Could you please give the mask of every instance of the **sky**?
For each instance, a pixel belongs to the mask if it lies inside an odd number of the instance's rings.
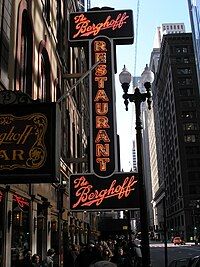
[[[130,171],[132,167],[132,140],[135,140],[135,129],[134,104],[130,102],[128,113],[125,109],[122,97],[123,92],[119,80],[119,73],[121,72],[124,65],[133,76],[140,76],[146,64],[149,64],[150,57],[153,46],[154,39],[156,28],[163,23],[184,23],[186,28],[186,32],[191,32],[189,14],[187,0],[112,0],[91,0],[91,7],[99,7],[108,6],[118,10],[129,9],[133,10],[134,31],[136,34],[136,25],[138,25],[137,31],[138,33],[133,45],[117,45],[117,72],[115,76],[116,104],[117,120],[117,132],[120,137],[121,170]],[[130,86],[129,93],[133,92],[133,86]]]

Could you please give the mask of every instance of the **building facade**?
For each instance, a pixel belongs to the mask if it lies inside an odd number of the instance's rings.
[[[190,18],[191,25],[193,37],[194,46],[195,58],[196,62],[197,70],[198,83],[200,84],[200,25],[200,5],[199,1],[189,0],[188,1],[188,2]]]
[[[163,175],[164,183],[163,190],[165,198],[167,223],[168,237],[178,234],[182,236],[187,240],[195,239],[199,232],[197,211],[195,204],[198,200],[199,196],[199,185],[200,169],[199,165],[200,159],[199,124],[200,119],[199,100],[199,95],[194,51],[191,33],[184,34],[172,34],[164,35],[160,52],[160,57],[154,85],[154,97],[157,98],[157,110],[154,111],[159,115],[154,118],[159,120],[160,128],[160,140],[162,147],[162,152],[157,156],[162,158],[163,166]],[[158,227],[163,230],[162,224]]]
[[[154,238],[159,240],[162,239],[163,234],[161,230],[164,222],[163,217],[164,219],[163,212],[163,202],[165,194],[164,191],[163,163],[162,157],[158,156],[162,154],[162,149],[161,136],[159,116],[158,109],[158,102],[157,93],[155,92],[156,88],[153,83],[152,88],[152,109],[147,113],[148,117],[148,123],[149,145],[149,149],[151,166],[150,171],[151,171],[152,193],[152,200],[154,227]],[[151,54],[150,63],[150,68],[156,75],[158,67],[160,55],[160,48],[154,48]]]
[[[161,46],[163,35],[168,34],[181,33],[185,33],[185,27],[184,23],[163,23],[161,26],[157,27],[156,32],[154,38],[154,43],[153,47],[156,48],[160,48]]]
[[[97,233],[95,229],[97,223],[93,214],[81,213],[70,213],[69,208],[69,175],[73,173],[87,172],[89,168],[88,163],[88,153],[89,119],[88,98],[89,90],[87,77],[71,91],[70,90],[75,83],[88,68],[86,52],[83,48],[70,47],[67,34],[68,17],[70,12],[83,10],[85,1],[67,1],[61,0],[55,1],[45,0],[39,1],[19,0],[13,1],[0,1],[0,93],[11,89],[15,94],[22,93],[39,102],[58,102],[61,114],[61,139],[60,178],[59,183],[17,184],[4,184],[0,183],[0,266],[5,267],[14,266],[16,259],[22,259],[27,250],[31,250],[32,254],[37,253],[44,259],[49,248],[54,248],[56,252],[55,260],[55,266],[62,266],[66,264],[65,251],[70,243],[86,243],[89,237],[94,239]],[[67,95],[60,101],[62,95]]]

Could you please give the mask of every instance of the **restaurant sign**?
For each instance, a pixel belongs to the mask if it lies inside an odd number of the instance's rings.
[[[90,128],[91,132],[91,156],[91,172],[95,171],[95,174],[102,177],[106,177],[114,173],[117,169],[117,155],[116,151],[117,147],[116,132],[116,119],[114,109],[115,105],[114,101],[113,78],[112,74],[113,72],[112,66],[113,66],[111,57],[112,53],[112,46],[110,40],[106,37],[101,36],[94,39],[91,44],[91,52],[92,65],[99,61],[101,62],[95,69],[92,73],[92,93],[91,91],[92,105],[91,120],[92,124]]]
[[[91,211],[106,210],[139,209],[139,196],[138,179],[138,175],[134,173],[114,173],[111,177],[105,178],[100,178],[94,174],[80,174],[70,175],[70,209],[73,211]]]
[[[134,35],[133,30],[133,14],[132,10],[99,10],[95,11],[82,12],[74,13],[70,13],[69,28],[69,41],[73,42],[77,42],[89,40],[101,35],[105,36],[111,39],[114,39],[116,44],[133,44],[133,39]]]
[[[32,104],[10,105],[1,105],[0,108],[0,183],[21,183],[58,182],[59,178],[59,172],[60,147],[59,143],[60,135],[60,112],[56,103],[37,103]]]

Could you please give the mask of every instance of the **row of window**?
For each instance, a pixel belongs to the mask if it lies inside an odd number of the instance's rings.
[[[195,61],[191,58],[187,57],[173,57],[172,59],[171,57],[171,62],[173,63],[177,63],[190,64],[188,63]]]
[[[183,24],[173,24],[169,25],[165,25],[167,26],[163,25],[163,30],[167,30],[172,29],[176,30],[176,29],[180,30],[179,29],[183,30],[184,29]]]
[[[192,70],[189,68],[177,68],[177,74],[180,75],[187,75],[192,73]]]

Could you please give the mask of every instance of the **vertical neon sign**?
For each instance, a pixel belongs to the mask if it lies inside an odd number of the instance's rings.
[[[113,104],[114,96],[113,86],[112,51],[112,44],[110,40],[106,37],[96,37],[91,43],[91,65],[93,65],[97,62],[101,62],[99,64],[95,69],[92,74],[91,99],[92,109],[92,124],[91,128],[92,130],[91,139],[92,143],[91,147],[93,151],[91,160],[92,171],[96,174],[100,176],[108,176],[112,174],[116,169],[115,151],[116,147],[116,139],[115,118],[113,110],[114,102]]]

